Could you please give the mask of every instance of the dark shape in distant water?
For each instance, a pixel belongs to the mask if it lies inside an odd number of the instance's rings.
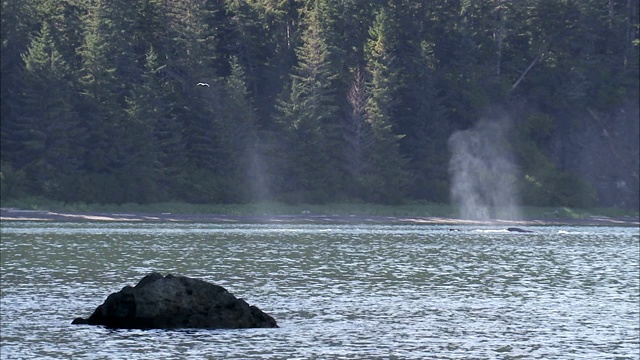
[[[145,329],[194,328],[215,329],[262,328],[278,328],[275,319],[255,306],[251,306],[242,299],[237,298],[222,287],[205,281],[182,276],[174,276],[170,274],[164,277],[160,274],[155,272],[146,276],[134,287],[126,286],[119,292],[109,295],[103,304],[99,306],[88,319],[76,318],[71,324],[101,325],[112,328]]]
[[[533,233],[534,231],[527,230],[520,228],[514,227],[510,227],[506,229],[510,232],[530,233]]]

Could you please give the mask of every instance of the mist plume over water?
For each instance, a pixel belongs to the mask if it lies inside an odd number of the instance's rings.
[[[508,140],[508,136],[510,128],[509,121],[503,116],[493,119],[482,119],[472,128],[453,133],[448,140],[448,144],[451,155],[449,166],[451,181],[450,195],[453,202],[458,208],[461,218],[472,220],[506,219],[515,220],[521,218],[518,206],[519,200],[516,187],[516,182],[518,170],[515,164]]]

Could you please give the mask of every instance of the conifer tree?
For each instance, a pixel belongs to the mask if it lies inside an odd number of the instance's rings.
[[[395,25],[384,9],[380,9],[370,31],[370,38],[366,45],[367,63],[367,68],[370,78],[368,85],[369,97],[366,108],[367,119],[370,125],[373,136],[373,143],[368,153],[368,163],[369,169],[362,181],[362,185],[369,196],[366,200],[377,202],[399,202],[403,197],[408,178],[404,168],[406,161],[399,152],[399,141],[403,136],[395,134],[393,119],[400,86],[399,78],[400,70],[395,58],[394,43],[396,34]]]
[[[166,196],[161,192],[160,179],[163,170],[159,161],[160,153],[159,144],[155,132],[166,113],[164,107],[163,84],[159,80],[158,73],[161,68],[158,64],[156,51],[150,47],[146,55],[145,66],[141,82],[133,86],[131,94],[127,99],[126,120],[123,125],[126,138],[122,140],[125,150],[128,154],[128,159],[120,173],[121,180],[127,183],[127,198],[139,203],[144,203],[159,200]]]
[[[144,56],[140,57],[140,34],[136,16],[142,0],[138,0],[134,2],[120,0],[116,1],[98,1],[91,5],[85,19],[84,45],[79,50],[83,60],[80,71],[80,89],[84,98],[79,110],[88,134],[86,148],[85,169],[91,176],[87,177],[78,191],[90,201],[122,202],[127,200],[128,188],[124,168],[131,160],[127,140],[130,134],[127,133],[130,118],[127,113],[128,104],[126,100],[131,98],[134,86],[142,81],[142,74],[144,70]]]
[[[340,124],[337,115],[334,81],[336,77],[330,66],[328,48],[323,36],[319,12],[316,8],[310,12],[302,38],[303,44],[297,49],[298,65],[294,70],[288,95],[281,105],[279,119],[287,135],[287,155],[289,167],[288,179],[292,182],[288,185],[292,191],[301,193],[306,200],[319,201],[333,195],[338,191],[342,175],[339,164],[342,156],[342,145]]]
[[[249,1],[228,2],[227,9],[229,16],[230,32],[225,38],[224,46],[230,55],[237,58],[238,63],[244,68],[247,88],[256,108],[257,125],[262,128],[270,128],[277,95],[286,82],[286,77],[293,65],[295,58],[295,48],[299,40],[299,36],[295,29],[297,21],[299,2],[295,1],[288,1],[274,2],[270,0],[251,0]]]
[[[245,202],[255,195],[255,184],[251,181],[259,176],[256,172],[262,164],[258,164],[262,155],[258,153],[258,140],[256,130],[256,122],[257,116],[247,88],[245,73],[237,57],[232,57],[230,64],[231,74],[225,79],[224,90],[224,119],[219,129],[219,138],[228,160],[222,167],[226,180],[225,184],[229,195],[226,201]]]
[[[72,89],[69,84],[70,69],[57,48],[48,22],[43,22],[39,32],[33,39],[23,59],[25,65],[20,86],[20,96],[11,123],[14,123],[12,143],[16,146],[10,153],[17,158],[13,161],[18,169],[24,169],[32,191],[52,198],[70,200],[64,188],[69,186],[67,182],[80,166],[82,151],[78,143],[82,137],[78,128],[78,118],[72,107]]]
[[[81,58],[78,49],[82,46],[83,40],[83,27],[82,18],[90,5],[81,0],[39,0],[37,3],[37,17],[40,23],[46,22],[49,25],[51,33],[58,50],[67,63],[70,68],[78,68],[81,63]]]
[[[408,161],[407,168],[413,176],[409,193],[412,198],[437,202],[447,202],[449,189],[447,172],[448,154],[446,141],[451,130],[447,115],[447,110],[439,93],[439,82],[437,60],[434,53],[434,44],[423,39],[418,50],[420,56],[413,60],[410,72],[415,75],[406,81],[407,90],[402,94],[405,100],[412,104],[410,118],[406,120],[404,129],[407,135],[401,140],[401,147],[402,153],[407,155]]]
[[[136,82],[139,74],[132,74],[135,62],[128,39],[132,32],[130,14],[126,9],[131,5],[123,0],[109,3],[97,2],[90,11],[85,21],[85,37],[84,44],[80,51],[82,58],[81,87],[85,100],[81,110],[89,135],[87,148],[91,150],[87,154],[86,165],[89,172],[112,174],[123,164],[125,151],[119,141],[124,136],[122,126],[125,117],[126,101],[132,84]]]
[[[28,0],[17,0],[0,2],[0,23],[1,27],[0,48],[1,59],[0,64],[0,89],[1,93],[0,100],[0,146],[2,150],[0,155],[3,162],[11,163],[19,157],[12,152],[16,149],[14,138],[14,129],[17,123],[15,116],[14,108],[20,100],[20,86],[23,64],[21,56],[26,50],[30,42],[31,33],[37,18],[34,3]],[[14,163],[14,167],[18,165]]]
[[[174,90],[172,114],[178,122],[183,131],[184,152],[185,156],[183,183],[179,186],[182,197],[191,202],[217,202],[224,198],[225,194],[222,164],[229,161],[219,137],[219,128],[223,123],[222,91],[223,86],[220,74],[225,59],[221,55],[219,38],[224,24],[222,3],[199,0],[177,1],[178,0],[165,1],[169,27],[168,37],[170,41],[165,45],[166,65],[165,73],[169,84]],[[196,86],[204,82],[209,86]]]

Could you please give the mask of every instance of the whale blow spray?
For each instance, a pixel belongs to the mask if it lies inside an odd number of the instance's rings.
[[[515,220],[521,218],[518,205],[519,199],[516,188],[516,181],[518,172],[507,137],[510,129],[509,121],[502,116],[495,119],[482,119],[472,128],[453,133],[448,140],[448,144],[451,155],[449,166],[451,181],[450,195],[453,202],[458,208],[461,218],[471,220],[508,219]]]

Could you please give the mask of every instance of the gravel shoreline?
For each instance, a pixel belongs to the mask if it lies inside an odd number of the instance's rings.
[[[306,223],[349,224],[367,223],[374,224],[437,224],[460,225],[495,225],[499,224],[512,225],[542,225],[607,226],[640,226],[640,219],[631,217],[614,218],[602,216],[595,216],[583,219],[547,218],[543,219],[533,219],[514,221],[501,220],[483,221],[475,221],[441,217],[366,216],[358,215],[329,215],[307,214],[285,215],[237,215],[203,214],[142,213],[124,213],[94,212],[84,213],[58,212],[42,210],[22,210],[10,208],[0,208],[0,221],[66,221],[70,222],[89,221],[134,222],[198,222],[221,223],[295,223],[302,224]]]

